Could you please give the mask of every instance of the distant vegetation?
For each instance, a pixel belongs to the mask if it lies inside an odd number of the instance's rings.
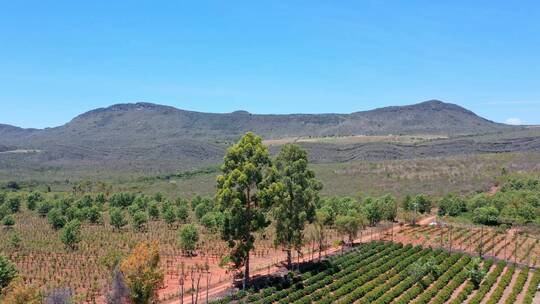
[[[444,197],[439,203],[439,210],[438,212],[440,216],[448,215],[453,217],[460,216],[465,216],[472,219],[473,223],[489,225],[520,225],[533,224],[540,225],[540,180],[535,178],[511,178],[499,187],[495,188],[493,193],[481,193],[468,198],[464,198],[451,194]]]

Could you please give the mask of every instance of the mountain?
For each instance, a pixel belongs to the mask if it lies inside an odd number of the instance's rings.
[[[348,114],[309,114],[265,115],[253,114],[243,111],[222,114],[187,111],[168,106],[147,103],[119,104],[89,111],[76,117],[65,125],[53,128],[39,129],[25,129],[7,125],[0,125],[0,169],[14,170],[21,166],[59,170],[67,168],[83,170],[87,167],[102,167],[112,170],[128,169],[139,172],[172,170],[193,168],[220,162],[225,148],[247,131],[252,131],[266,139],[273,139],[297,137],[321,137],[361,135],[414,134],[430,134],[451,136],[503,132],[522,128],[496,123],[485,119],[457,105],[432,100],[413,105],[388,107]],[[9,153],[15,149],[18,153]]]

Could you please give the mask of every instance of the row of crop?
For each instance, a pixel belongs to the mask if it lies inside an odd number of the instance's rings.
[[[427,289],[421,294],[419,296],[415,301],[415,303],[420,304],[425,304],[429,302],[432,298],[436,296],[439,291],[440,290],[447,285],[450,280],[459,272],[463,270],[465,266],[469,263],[471,257],[465,255],[446,272],[442,275]]]
[[[496,267],[494,271],[487,275],[487,276],[482,283],[477,291],[474,295],[469,302],[471,304],[479,304],[495,283],[500,275],[504,269],[507,263],[503,262],[499,262]]]
[[[518,275],[517,279],[510,294],[507,299],[506,298],[505,304],[512,304],[516,302],[517,296],[521,293],[528,278],[529,270],[528,266],[526,267],[520,271]]]
[[[459,304],[464,303],[469,296],[474,290],[474,285],[471,281],[467,281],[467,282],[462,290],[450,303],[451,304]],[[490,259],[484,262],[483,269],[487,273],[493,264],[494,262],[495,261]]]
[[[323,298],[317,303],[322,304],[326,303],[327,304],[334,303],[339,299],[372,280],[380,274],[389,270],[399,262],[400,260],[405,259],[412,255],[417,254],[423,250],[419,247],[413,247],[407,244],[408,250],[392,257],[384,258],[379,261],[366,272],[360,271],[353,272],[351,278],[346,278],[339,282],[335,282],[328,286],[333,293]]]
[[[408,276],[408,267],[416,261],[432,253],[432,249],[425,249],[418,253],[402,260],[386,272],[378,276],[373,280],[356,289],[351,293],[343,298],[337,303],[344,304],[350,304],[358,301],[358,303],[370,303],[382,295],[387,290],[395,285]]]
[[[473,260],[469,258],[469,263],[449,282],[439,292],[433,300],[431,304],[442,304],[449,300],[452,295],[457,288],[466,280],[468,276],[466,268],[469,267],[473,264]]]
[[[338,278],[341,272],[345,273],[353,271],[359,267],[363,267],[371,263],[392,252],[404,247],[400,244],[394,244],[388,245],[381,242],[372,242],[372,243],[360,245],[358,249],[336,257],[332,257],[328,259],[328,263],[319,263],[319,265],[325,265],[326,268],[312,276],[312,272],[321,270],[316,267],[311,271],[306,272],[301,275],[301,284],[294,284],[290,287],[277,291],[270,295],[259,293],[253,294],[249,294],[244,301],[247,303],[265,303],[269,301],[274,302],[280,300],[301,289],[301,287],[314,285],[325,284],[332,282],[334,278]],[[226,298],[220,301],[214,303],[228,303],[231,299]],[[236,300],[244,298],[236,296]],[[328,264],[332,265],[329,268]]]
[[[535,270],[532,278],[530,282],[526,293],[524,297],[523,304],[530,304],[532,303],[537,290],[537,287],[540,283],[540,272],[539,270]]]
[[[402,304],[409,303],[424,291],[426,287],[431,285],[436,279],[434,276],[426,276],[403,293],[393,303]],[[462,256],[459,254],[452,254],[453,261],[452,265]]]
[[[387,247],[378,254],[372,256],[357,264],[351,265],[330,276],[326,277],[321,281],[315,283],[317,288],[301,289],[288,294],[288,296],[280,300],[279,303],[291,303],[297,301],[306,301],[306,299],[310,299],[310,301],[315,301],[325,297],[332,292],[359,276],[359,273],[365,269],[370,269],[378,266],[383,263],[389,258],[395,258],[411,250],[412,246],[408,246],[402,247],[397,250],[396,246],[392,245]]]
[[[409,277],[405,279],[391,290],[379,298],[373,303],[380,304],[387,304],[392,302],[396,298],[400,295],[404,294],[408,290],[417,282],[413,277]],[[458,255],[452,255],[449,253],[445,253],[441,256],[445,259],[440,263],[436,263],[443,268],[447,269],[458,260]],[[420,278],[420,280],[428,280],[432,277],[426,274],[424,277]]]
[[[380,287],[379,293],[378,297],[366,295],[364,302],[369,299],[369,303],[383,304],[387,304],[393,301],[394,299],[407,290],[417,282],[413,277],[409,276],[407,277],[399,277],[400,280],[396,286],[396,284],[392,284],[388,286],[385,284]],[[452,255],[446,252],[440,254],[435,257],[436,261],[436,265],[439,265],[441,269],[445,270],[447,269],[456,262],[457,255]]]
[[[511,281],[516,268],[514,267],[516,266],[512,266],[506,269],[508,270],[505,273],[501,278],[497,286],[491,295],[487,302],[487,304],[497,304],[502,297],[504,291],[510,283]]]

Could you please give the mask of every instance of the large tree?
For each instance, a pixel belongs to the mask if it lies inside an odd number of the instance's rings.
[[[234,268],[238,269],[244,266],[243,288],[249,280],[249,253],[254,247],[254,238],[253,233],[260,230],[269,224],[265,217],[265,209],[259,198],[259,191],[261,190],[264,172],[270,164],[269,153],[267,147],[263,145],[261,138],[252,133],[248,133],[241,138],[239,142],[228,149],[224,158],[224,162],[221,168],[222,174],[218,176],[216,200],[224,216],[222,228],[222,239],[227,242],[230,249],[228,257],[233,264]]]
[[[267,186],[260,192],[262,197],[267,203],[273,207],[272,214],[275,221],[275,245],[279,246],[285,250],[287,254],[287,263],[289,270],[292,266],[292,250],[300,250],[303,244],[304,238],[304,230],[306,222],[313,222],[315,215],[315,204],[318,199],[318,191],[322,188],[322,184],[316,180],[314,172],[308,168],[308,163],[307,152],[296,145],[289,144],[283,147],[275,160],[271,170],[265,182]]]

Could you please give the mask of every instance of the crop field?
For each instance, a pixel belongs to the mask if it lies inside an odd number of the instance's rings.
[[[470,255],[408,244],[376,241],[362,244],[353,250],[342,255],[334,256],[320,263],[311,264],[303,269],[300,274],[276,284],[271,284],[258,290],[238,293],[213,302],[214,304],[221,303],[376,303],[490,303],[531,303],[536,290],[536,286],[540,281],[540,271],[489,259],[483,261],[481,266],[487,274],[476,290],[467,278],[467,270],[475,261]],[[431,260],[436,272],[425,272],[411,277],[411,271],[419,260]]]
[[[533,267],[540,267],[540,239],[513,231],[504,233],[493,229],[481,227],[428,226],[409,227],[400,230],[393,236],[386,232],[382,238],[387,239],[391,238],[395,241],[433,247],[440,247],[452,251],[462,251],[477,255],[509,261]]]
[[[184,266],[186,290],[193,290],[197,284],[190,280],[201,277],[197,291],[202,292],[206,287],[233,281],[233,274],[218,266],[227,249],[226,244],[214,233],[201,234],[197,256],[189,256],[182,252],[178,245],[178,230],[162,221],[149,221],[146,231],[134,231],[128,228],[116,232],[111,225],[84,225],[82,231],[82,239],[77,251],[66,251],[59,237],[60,232],[51,228],[46,219],[25,210],[14,216],[17,222],[16,231],[3,231],[0,235],[0,252],[4,252],[16,265],[26,283],[34,285],[45,291],[53,290],[57,288],[69,288],[75,292],[81,302],[93,302],[104,303],[104,296],[110,288],[110,270],[107,265],[107,258],[116,255],[127,255],[136,244],[143,241],[155,240],[159,242],[161,260],[160,267],[165,274],[164,283],[159,290],[160,300],[169,300],[178,297],[181,272]],[[258,237],[256,243],[256,250],[252,252],[252,268],[255,273],[267,274],[269,270],[285,258],[284,252],[273,246],[273,239]],[[297,258],[310,259],[316,257],[314,242],[308,242]],[[340,238],[333,229],[328,229],[326,248]],[[10,239],[15,234],[21,239],[20,243],[15,249],[10,243]]]

